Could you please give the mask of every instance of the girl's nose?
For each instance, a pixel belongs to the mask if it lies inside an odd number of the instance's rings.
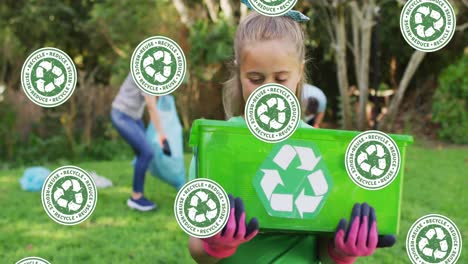
[[[264,84],[273,83],[275,82],[275,80],[271,75],[270,77],[266,77],[264,83]]]

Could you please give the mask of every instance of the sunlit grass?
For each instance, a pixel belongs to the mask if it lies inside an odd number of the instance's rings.
[[[132,168],[129,161],[115,161],[111,162],[88,162],[75,165],[87,170],[94,170],[113,181],[114,187],[106,189],[100,189],[97,207],[90,218],[78,226],[61,226],[52,221],[43,210],[39,193],[21,191],[18,180],[21,176],[24,168],[0,172],[0,263],[14,263],[25,256],[39,256],[55,263],[193,263],[187,249],[187,237],[178,226],[173,216],[173,201],[176,195],[176,189],[150,176],[147,177],[146,195],[158,204],[159,210],[155,212],[143,213],[129,210],[126,205],[126,200],[131,192]],[[414,145],[408,148],[400,232],[397,243],[392,249],[378,250],[374,256],[360,259],[356,263],[409,263],[405,249],[406,234],[410,226],[417,218],[430,213],[442,214],[452,219],[462,231],[464,242],[464,253],[468,252],[468,221],[466,214],[468,207],[465,191],[468,181],[467,175],[468,167],[468,148],[459,147],[447,148]],[[463,254],[458,263],[465,263],[468,259]],[[186,154],[187,167],[191,156]]]
[[[93,214],[89,219],[77,226],[63,226],[55,223],[47,216],[43,209],[39,192],[26,192],[21,190],[18,180],[22,175],[24,168],[0,172],[0,263],[14,263],[22,258],[29,256],[38,256],[46,259],[53,263],[150,263],[185,263],[190,263],[191,259],[187,250],[187,237],[179,227],[173,216],[173,200],[176,194],[176,190],[167,184],[148,175],[146,179],[146,195],[158,204],[159,210],[155,212],[143,213],[129,210],[126,205],[126,201],[131,193],[132,169],[130,161],[116,161],[114,162],[88,162],[75,165],[87,170],[94,170],[99,174],[111,179],[114,186],[111,188],[98,190],[98,203]],[[187,155],[187,164],[191,156]]]

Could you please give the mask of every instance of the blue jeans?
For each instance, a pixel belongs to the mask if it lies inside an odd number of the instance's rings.
[[[133,185],[133,191],[143,193],[145,176],[146,171],[154,155],[154,152],[146,137],[144,122],[140,119],[136,120],[124,113],[116,109],[112,108],[111,115],[111,122],[119,133],[132,148],[136,156],[136,161],[134,166]]]

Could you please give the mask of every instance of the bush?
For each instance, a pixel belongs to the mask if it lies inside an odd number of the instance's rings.
[[[468,111],[467,107],[468,95],[468,56],[466,53],[460,60],[446,68],[439,77],[439,86],[434,96],[433,107],[433,120],[441,125],[439,132],[439,137],[458,144],[468,144]]]
[[[226,21],[222,20],[216,23],[211,23],[205,20],[198,20],[190,30],[189,40],[191,45],[189,56],[190,67],[197,77],[203,80],[210,80],[216,72],[220,66],[224,63],[231,57],[232,53],[234,30]]]
[[[130,146],[117,133],[113,127],[107,127],[105,135],[92,138],[92,142],[88,145],[81,141],[81,136],[75,136],[76,143],[71,147],[63,129],[56,129],[53,134],[43,136],[39,131],[41,127],[34,127],[32,131],[24,138],[20,138],[17,134],[4,132],[5,127],[1,121],[0,124],[0,169],[5,168],[14,168],[24,166],[45,166],[52,163],[68,164],[72,163],[89,161],[118,160],[132,159],[134,154]],[[5,153],[1,149],[6,149]],[[111,123],[107,121],[106,125]],[[4,140],[6,137],[9,141]],[[49,125],[45,127],[53,127]],[[7,150],[11,147],[11,151]],[[5,112],[0,111],[0,114]],[[41,122],[46,122],[46,119]]]
[[[80,155],[79,160],[87,160],[91,161],[102,160],[116,160],[133,159],[134,154],[129,144],[121,138],[114,140],[103,138],[93,140],[92,146],[82,146],[82,150],[80,151]]]
[[[16,118],[16,114],[12,107],[11,103],[4,101],[0,98],[0,156],[0,160],[5,159],[9,159],[13,158],[14,147],[17,140],[18,135],[12,132],[15,128]]]

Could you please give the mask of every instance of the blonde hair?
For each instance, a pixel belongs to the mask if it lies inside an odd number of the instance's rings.
[[[252,12],[239,24],[234,41],[234,61],[231,66],[231,78],[224,83],[223,102],[225,112],[228,119],[234,116],[244,115],[245,101],[243,96],[239,70],[241,61],[240,56],[247,42],[254,41],[263,41],[284,39],[289,40],[294,44],[298,57],[299,63],[305,63],[306,59],[306,54],[304,41],[304,33],[299,23],[288,17],[278,16],[280,17],[270,17],[262,15],[256,12]],[[302,88],[305,82],[305,67],[301,79],[296,90],[296,97],[301,101]]]

